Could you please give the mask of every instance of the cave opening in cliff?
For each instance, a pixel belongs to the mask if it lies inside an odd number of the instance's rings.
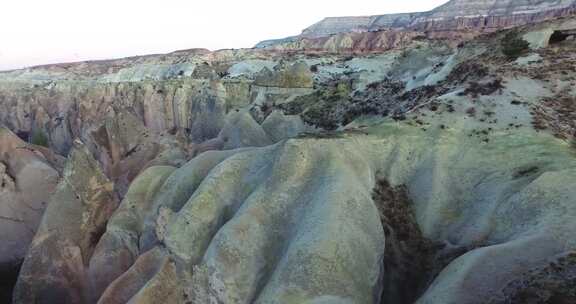
[[[560,30],[554,31],[549,40],[549,44],[552,45],[561,43],[567,41],[574,41],[576,37],[576,29],[572,29],[574,30]]]

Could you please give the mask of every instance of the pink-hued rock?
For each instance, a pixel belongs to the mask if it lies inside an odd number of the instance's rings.
[[[380,52],[406,46],[416,38],[447,39],[455,43],[472,38],[482,33],[491,32],[501,29],[535,23],[576,13],[576,1],[572,0],[553,1],[543,0],[534,1],[520,0],[453,0],[428,12],[350,17],[329,17],[307,28],[299,36],[260,42],[257,47],[284,51],[293,50],[300,50],[316,52],[346,52],[361,53]]]

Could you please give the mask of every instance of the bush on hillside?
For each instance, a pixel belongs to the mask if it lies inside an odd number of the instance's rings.
[[[30,139],[30,143],[31,143],[38,146],[48,147],[48,139],[44,132],[40,130],[35,130],[32,134],[32,135]]]
[[[525,40],[520,37],[519,36],[518,32],[509,32],[503,39],[501,43],[503,53],[508,59],[513,60],[528,52],[529,48],[529,43]]]

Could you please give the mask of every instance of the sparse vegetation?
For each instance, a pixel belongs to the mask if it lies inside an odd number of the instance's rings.
[[[471,61],[467,61],[460,64],[456,67],[451,72],[446,79],[446,82],[451,83],[457,82],[458,83],[462,83],[468,80],[474,80],[483,78],[489,75],[489,71],[487,67],[481,64]]]
[[[316,103],[304,111],[302,117],[305,122],[321,127],[327,130],[334,130],[338,128],[342,121],[342,116],[346,105],[349,101],[350,97],[351,87],[349,83],[341,82],[334,87],[320,92],[319,98],[325,102],[320,103]]]
[[[350,102],[350,94],[352,90],[352,86],[350,82],[346,81],[336,81],[336,82],[321,88],[313,93],[308,95],[298,97],[292,102],[279,105],[277,107],[284,111],[285,114],[292,115],[301,115],[302,119],[307,123],[328,130],[334,130],[338,128],[343,121],[343,116],[346,111],[346,107]]]
[[[510,60],[515,60],[519,57],[528,52],[529,48],[529,43],[520,37],[518,32],[512,31],[505,35],[501,42],[502,51],[505,56]]]
[[[41,130],[36,130],[32,132],[32,135],[30,139],[30,143],[34,144],[34,145],[47,147],[49,146],[48,139],[44,132]]]
[[[502,84],[502,80],[498,78],[486,83],[481,83],[474,81],[470,82],[469,87],[464,90],[464,91],[459,94],[462,96],[470,96],[474,98],[478,98],[480,96],[491,95],[497,92],[501,93],[502,89],[504,89],[504,85]]]
[[[569,141],[576,138],[576,98],[560,93],[553,97],[546,98],[539,104],[533,106],[531,110],[533,119],[532,124],[533,128],[537,130],[543,130],[548,129],[558,138]]]

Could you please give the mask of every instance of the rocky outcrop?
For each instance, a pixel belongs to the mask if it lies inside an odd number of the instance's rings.
[[[457,43],[474,37],[482,33],[495,31],[500,29],[536,23],[576,13],[576,3],[572,0],[555,1],[547,0],[530,1],[494,0],[453,0],[428,12],[352,17],[333,17],[327,18],[305,29],[299,36],[261,42],[255,47],[279,50],[306,50],[328,52],[346,51],[351,52],[375,52],[388,50],[404,46],[412,40],[424,37],[430,39],[448,39]]]
[[[576,208],[576,162],[572,142],[576,129],[573,120],[575,43],[550,38],[575,27],[568,18],[486,35],[458,46],[438,40],[415,39],[385,52],[338,53],[347,43],[335,47],[336,53],[267,50],[206,52],[195,51],[106,62],[44,67],[0,74],[0,108],[0,118],[21,137],[65,152],[72,147],[62,179],[49,199],[48,208],[27,253],[14,294],[15,303],[465,303],[574,303]],[[9,192],[19,191],[13,165],[4,159],[19,154],[11,145],[0,145],[0,181]],[[45,163],[57,169],[60,158],[45,147],[30,145],[7,132],[16,146],[27,145]],[[507,40],[528,39],[514,59],[506,55]],[[372,45],[353,42],[352,49],[368,50]],[[351,36],[378,35],[383,33],[346,33]]]
[[[548,19],[573,14],[576,10],[576,3],[572,0],[553,1],[547,0],[530,1],[502,0],[453,0],[428,12],[418,13],[386,15],[362,17],[336,17],[328,18],[304,30],[301,35],[302,38],[318,38],[340,33],[376,31],[386,29],[395,29],[425,31],[448,31],[467,30],[484,31],[539,22]]]
[[[275,66],[273,71],[265,68],[259,72],[256,76],[254,84],[258,86],[265,87],[290,88],[312,88],[313,84],[313,76],[308,65],[303,62],[298,62],[288,66],[281,64]]]
[[[425,290],[418,303],[479,303],[477,299],[495,301],[513,298],[527,286],[540,286],[530,292],[533,297],[568,299],[570,288],[555,289],[545,284],[546,276],[532,276],[533,270],[544,271],[550,267],[561,267],[555,272],[559,282],[569,281],[573,265],[569,262],[576,245],[569,236],[574,232],[574,188],[564,181],[576,180],[576,165],[570,150],[555,139],[533,133],[491,136],[489,145],[456,131],[444,131],[432,136],[405,124],[385,124],[366,130],[366,134],[342,133],[335,137],[293,139],[269,147],[205,153],[181,168],[150,167],[136,180],[110,221],[91,258],[88,278],[102,295],[98,303],[151,303],[166,298],[172,303],[208,303],[212,301],[228,303],[271,303],[327,301],[337,303],[377,303],[380,298],[382,277],[396,277],[394,261],[383,262],[386,257],[384,222],[392,232],[411,230],[395,217],[405,207],[389,203],[382,211],[384,219],[380,217],[371,193],[378,179],[386,179],[394,187],[404,185],[421,238],[440,245],[441,254],[456,257]],[[35,250],[27,259],[20,281],[30,284],[45,284],[45,269],[35,268],[36,278],[27,275]],[[390,245],[403,248],[402,238],[414,235],[391,237]],[[505,282],[531,280],[531,285],[506,286]],[[86,268],[78,251],[75,271]],[[143,238],[149,228],[155,238]],[[471,291],[468,284],[482,287]],[[27,303],[18,295],[16,303]],[[379,200],[391,199],[387,194]],[[460,284],[465,276],[467,284]]]
[[[414,14],[401,14],[377,16],[345,17],[329,17],[305,29],[300,36],[302,38],[319,38],[341,33],[367,32],[371,30],[375,30],[389,28],[398,28],[405,27],[420,14],[416,13]],[[374,27],[373,25],[377,20],[381,20],[377,23],[382,27]]]
[[[274,111],[264,120],[261,126],[267,134],[272,141],[277,142],[288,138],[292,138],[296,137],[302,133],[307,132],[312,132],[313,130],[308,126],[304,123],[300,116],[296,115],[286,115],[279,111]]]
[[[105,234],[100,239],[89,264],[88,275],[91,285],[90,293],[93,302],[97,301],[108,286],[127,271],[134,263],[137,257],[145,253],[140,251],[139,238],[144,231],[144,221],[154,199],[166,179],[176,168],[165,166],[154,166],[144,171],[131,185],[120,206],[108,222]],[[119,303],[124,303],[119,299],[113,299]]]
[[[375,53],[405,47],[411,44],[416,38],[427,38],[427,34],[423,32],[413,31],[383,30],[384,31],[366,32],[344,32],[332,35],[311,38],[306,37],[289,42],[274,44],[267,47],[269,49],[279,51],[304,51],[312,53]],[[448,34],[446,33],[442,36],[461,39],[464,35],[452,32]]]
[[[58,182],[61,159],[47,150],[29,144],[23,141],[10,131],[0,126],[0,302],[9,302],[12,287],[16,279],[17,273],[39,224],[45,209],[48,204],[48,198],[53,192]]]
[[[87,303],[89,294],[86,271],[99,239],[104,232],[108,220],[118,204],[112,184],[103,173],[84,145],[76,140],[63,173],[63,177],[51,198],[41,224],[27,252],[14,292],[14,303]]]
[[[121,109],[108,115],[103,124],[89,133],[87,145],[92,153],[98,160],[107,176],[114,182],[116,191],[122,195],[125,194],[132,180],[145,168],[155,165],[171,165],[178,166],[184,163],[188,156],[189,149],[187,145],[188,141],[182,138],[184,134],[171,134],[167,132],[158,133],[145,127],[141,120],[129,109]]]
[[[192,140],[201,141],[216,136],[221,128],[226,109],[226,101],[222,85],[218,83],[209,84],[204,81],[191,81],[160,82],[152,83],[93,84],[86,82],[73,83],[65,82],[41,87],[27,88],[28,84],[6,84],[0,95],[0,104],[2,108],[1,121],[12,130],[26,134],[41,132],[46,139],[48,145],[64,155],[69,151],[73,139],[77,137],[86,138],[92,127],[96,127],[109,116],[114,114],[118,108],[129,108],[149,130],[159,133],[174,130],[189,131]]]
[[[0,76],[0,121],[25,140],[48,146],[60,154],[65,155],[69,152],[74,138],[81,138],[94,151],[98,150],[97,157],[103,164],[106,170],[116,165],[134,148],[142,146],[144,142],[166,146],[167,137],[179,137],[181,142],[201,143],[217,137],[224,126],[226,115],[232,111],[246,107],[263,97],[273,99],[271,95],[276,94],[278,99],[286,99],[311,91],[314,81],[307,63],[298,61],[281,63],[269,59],[260,67],[258,61],[249,60],[230,63],[225,57],[212,63],[202,62],[192,67],[193,72],[180,74],[166,75],[170,71],[179,68],[178,64],[164,64],[165,58],[157,58],[157,74],[158,80],[142,80],[140,76],[128,76],[126,70],[139,70],[147,68],[143,64],[127,67],[111,74],[85,75],[67,72],[66,76],[74,79],[58,79],[53,67],[38,67],[27,73],[10,72]],[[49,81],[37,80],[34,75],[41,71],[54,79]],[[75,71],[80,68],[71,64],[69,70]],[[188,60],[200,60],[196,56]],[[151,160],[150,156],[140,162]],[[225,66],[218,73],[219,66]],[[235,77],[228,77],[232,72]]]

